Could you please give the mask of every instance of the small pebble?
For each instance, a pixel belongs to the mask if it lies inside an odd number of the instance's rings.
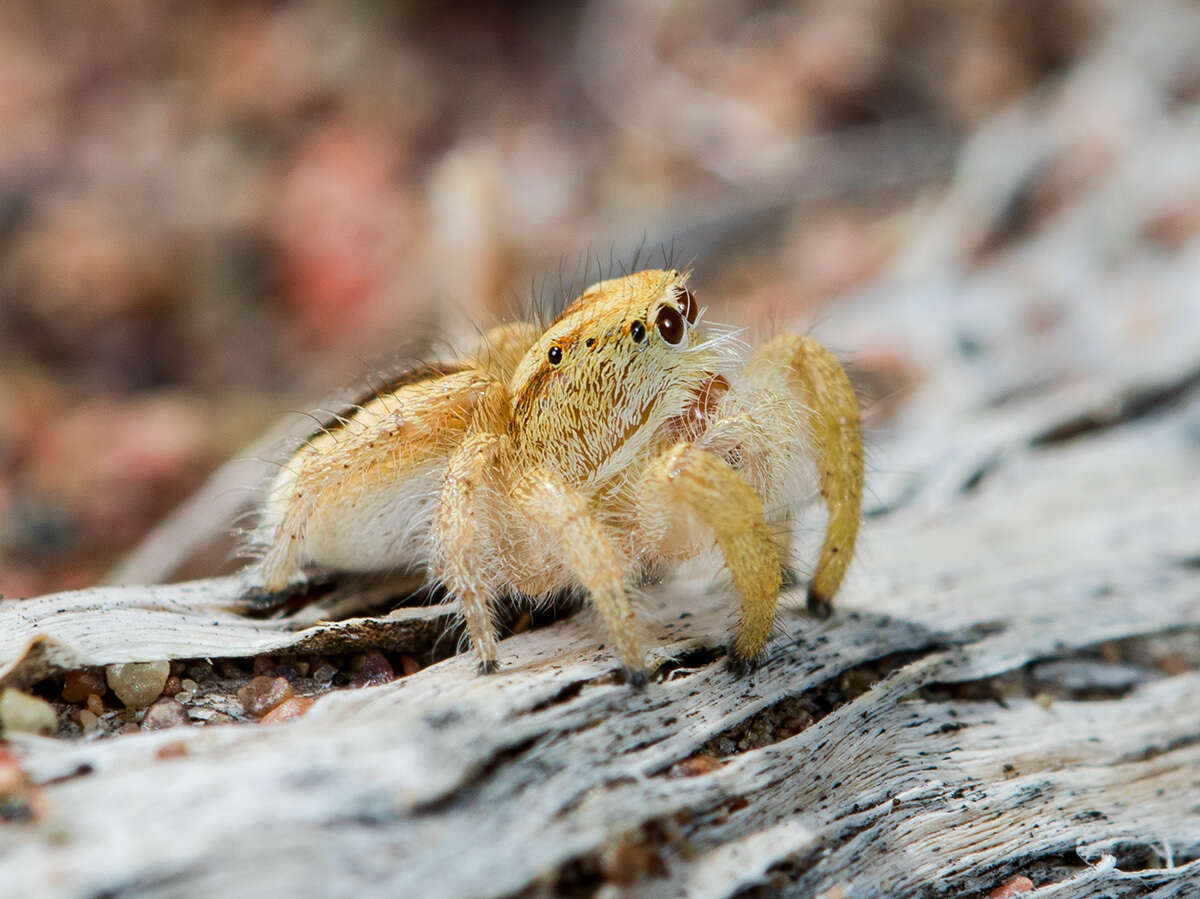
[[[990,891],[988,899],[1007,899],[1032,890],[1034,885],[1031,879],[1022,875],[1017,875]]]
[[[198,683],[194,680],[189,678],[185,678],[180,681],[181,690],[189,693],[194,694],[198,691],[199,687]]]
[[[103,674],[97,669],[83,669],[69,673],[64,682],[61,696],[64,701],[72,703],[84,702],[92,694],[103,695],[107,690]]]
[[[155,756],[159,759],[168,759],[186,756],[189,750],[186,741],[182,740],[176,740],[163,744],[157,751]]]
[[[127,707],[133,709],[146,707],[161,694],[169,674],[170,665],[167,660],[159,661],[108,665],[105,670],[108,686]]]
[[[307,661],[297,661],[295,664],[295,669],[298,676],[303,677],[307,677],[311,668],[311,664]]]
[[[243,677],[245,674],[244,670],[239,666],[237,662],[231,659],[218,659],[215,664],[215,668],[218,675],[223,678],[230,679]]]
[[[317,667],[313,673],[313,677],[316,682],[324,686],[330,684],[338,673],[335,667],[327,663],[323,663]]]
[[[301,716],[311,707],[315,700],[309,697],[293,697],[286,700],[272,710],[261,719],[263,723],[277,723]]]
[[[142,729],[147,730],[159,730],[177,726],[189,724],[190,722],[187,712],[183,705],[174,698],[162,697],[153,703],[147,710],[142,722]]]
[[[404,676],[408,676],[415,673],[421,669],[421,665],[415,659],[410,656],[405,655],[401,657],[401,668]]]
[[[719,769],[721,765],[721,761],[712,755],[700,754],[683,760],[675,765],[672,773],[680,777],[691,777],[706,774]]]
[[[176,696],[182,689],[180,678],[173,674],[167,677],[163,690],[163,695],[170,697]]]
[[[7,732],[18,732],[52,734],[57,730],[57,716],[52,705],[43,699],[9,688],[0,693],[0,727]]]
[[[635,882],[651,873],[657,862],[651,850],[637,841],[630,839],[620,839],[606,846],[601,850],[598,861],[604,879],[624,887],[631,887]]]
[[[0,794],[11,794],[24,789],[28,782],[16,756],[0,745]]]
[[[293,696],[291,686],[285,678],[277,677],[258,676],[253,678],[244,686],[237,691],[237,697],[247,713],[255,717],[261,717]]]
[[[206,679],[212,676],[214,672],[212,664],[208,662],[199,662],[188,667],[187,670],[188,677],[194,681],[198,681]]]
[[[1187,673],[1192,670],[1192,666],[1184,655],[1180,653],[1169,653],[1156,660],[1160,670],[1165,674],[1169,676],[1176,676]]]
[[[276,660],[269,656],[256,656],[253,660],[253,673],[256,675],[271,675],[275,674],[275,666]]]
[[[389,682],[395,679],[395,673],[389,661],[379,650],[373,650],[363,655],[362,666],[350,679],[349,686],[357,688],[377,685]]]
[[[79,714],[79,720],[84,733],[91,733],[99,729],[100,720],[98,716],[87,709],[82,709]]]
[[[93,693],[87,697],[86,705],[89,712],[98,718],[105,712],[105,706],[100,694]]]
[[[0,746],[0,823],[30,821],[44,815],[46,810],[39,789],[30,782],[15,755]]]

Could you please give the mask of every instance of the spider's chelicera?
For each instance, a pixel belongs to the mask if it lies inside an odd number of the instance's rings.
[[[718,549],[740,597],[740,617],[730,645],[730,663],[741,669],[759,660],[771,633],[783,571],[792,565],[792,517],[817,487],[829,511],[825,540],[808,587],[809,610],[826,615],[853,554],[860,513],[863,474],[858,404],[845,372],[831,354],[811,338],[783,333],[744,359],[736,332],[706,323],[680,272],[654,269],[592,285],[544,331],[524,322],[489,330],[471,356],[408,373],[306,441],[271,484],[260,516],[261,576],[267,590],[282,590],[312,566],[357,571],[419,566],[460,600],[470,639],[485,671],[495,670],[498,652],[492,605],[513,591],[535,596],[569,587],[584,590],[601,614],[616,654],[637,682],[645,679],[644,645],[629,595],[647,572]]]

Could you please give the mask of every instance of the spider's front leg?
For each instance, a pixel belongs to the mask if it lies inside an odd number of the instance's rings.
[[[642,640],[639,626],[625,589],[625,568],[614,544],[590,509],[584,496],[568,485],[555,473],[542,469],[527,473],[512,489],[512,499],[539,533],[551,540],[566,566],[590,595],[602,617],[613,642],[616,653],[628,670],[630,682],[635,686],[645,685],[647,677]]]
[[[479,657],[481,673],[493,673],[497,668],[497,642],[490,606],[497,587],[495,554],[487,515],[481,516],[481,493],[488,489],[487,476],[506,441],[505,437],[492,433],[479,433],[468,438],[450,458],[443,480],[435,527],[439,553],[436,564],[437,575],[449,591],[460,601],[471,642]]]
[[[742,597],[740,621],[729,651],[729,665],[742,672],[756,664],[772,631],[781,580],[779,552],[765,519],[761,499],[744,479],[725,460],[690,443],[678,443],[658,457],[647,470],[639,490],[639,517],[641,529],[647,534],[666,535],[674,518],[689,514],[707,525],[715,536],[733,580]]]

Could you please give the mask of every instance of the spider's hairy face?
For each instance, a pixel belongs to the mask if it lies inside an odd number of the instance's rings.
[[[594,284],[552,324],[532,346],[515,371],[511,384],[515,445],[526,458],[549,464],[577,483],[601,481],[618,472],[649,445],[656,432],[693,400],[700,384],[712,374],[715,358],[699,326],[699,308],[678,271],[654,270]]]

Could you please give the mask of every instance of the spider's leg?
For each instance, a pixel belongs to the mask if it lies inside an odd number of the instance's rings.
[[[530,521],[541,525],[538,529],[554,541],[566,565],[591,596],[612,638],[616,653],[628,670],[633,684],[645,683],[645,662],[640,628],[626,592],[624,567],[613,542],[589,508],[584,497],[552,472],[541,469],[527,473],[513,488],[512,497]]]
[[[740,621],[730,649],[730,665],[741,670],[753,664],[762,653],[772,629],[781,581],[780,552],[764,517],[762,501],[745,479],[722,458],[690,443],[678,443],[653,460],[639,487],[639,520],[644,533],[666,534],[672,519],[682,514],[696,517],[713,531],[735,585],[742,597]]]
[[[820,617],[829,617],[832,602],[852,558],[860,522],[863,485],[863,460],[858,401],[843,367],[827,349],[814,339],[785,333],[764,345],[748,362],[746,376],[752,379],[765,369],[783,368],[797,401],[807,412],[807,435],[819,476],[821,494],[830,515],[819,560],[809,585],[807,599],[809,611]]]
[[[437,369],[408,371],[394,389],[378,392],[319,430],[298,447],[267,489],[255,538],[264,544],[260,572],[266,590],[278,590],[300,577],[304,566],[313,565],[344,571],[383,570],[425,561],[409,539],[414,525],[423,523],[428,502],[430,466],[445,461],[462,440],[472,416],[493,383],[482,371],[468,367],[444,375]]]
[[[437,574],[449,591],[459,599],[472,645],[479,655],[481,672],[490,673],[497,669],[497,640],[490,607],[497,586],[494,575],[497,568],[493,556],[491,535],[486,516],[481,516],[481,493],[487,489],[487,475],[505,439],[498,434],[480,433],[469,437],[450,458],[443,480],[435,527],[438,547]]]

